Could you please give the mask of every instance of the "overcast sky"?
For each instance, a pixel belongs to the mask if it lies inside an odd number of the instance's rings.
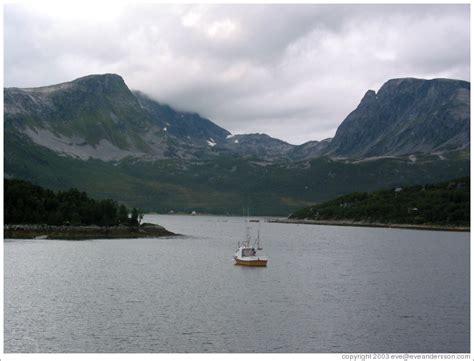
[[[141,90],[161,102],[169,104],[179,110],[195,111],[235,134],[255,132],[268,134],[295,144],[332,137],[341,122],[358,104],[368,89],[378,90],[387,79],[402,77],[434,78],[443,77],[470,80],[470,28],[469,5],[180,5],[138,4],[121,6],[110,3],[63,4],[56,2],[50,6],[42,4],[9,4],[4,8],[4,86],[30,87],[53,84],[96,73],[116,73],[121,75],[130,88]]]

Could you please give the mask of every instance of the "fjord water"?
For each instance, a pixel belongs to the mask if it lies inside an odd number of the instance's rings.
[[[237,244],[244,234],[244,219],[236,217],[146,215],[145,221],[158,223],[184,236],[160,239],[69,241],[47,240],[6,240],[4,246],[5,265],[4,352],[339,352],[469,352],[470,285],[469,266],[470,250],[469,233],[442,232],[390,229],[261,223],[264,250],[269,259],[268,268],[250,268],[234,266],[232,260]]]

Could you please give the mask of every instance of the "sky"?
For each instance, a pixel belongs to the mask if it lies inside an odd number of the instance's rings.
[[[358,104],[368,89],[378,90],[388,79],[404,77],[431,78],[452,78],[470,81],[470,24],[469,5],[325,5],[315,4],[293,5],[220,5],[216,4],[176,5],[98,2],[93,3],[45,2],[4,5],[4,82],[6,87],[32,87],[66,82],[88,74],[115,73],[120,74],[131,89],[141,90],[160,102],[168,104],[178,110],[197,112],[233,133],[265,133],[293,144],[332,137],[340,123]]]

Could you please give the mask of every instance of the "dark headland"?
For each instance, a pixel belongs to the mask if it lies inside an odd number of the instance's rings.
[[[136,208],[130,210],[114,201],[109,199],[97,200],[88,197],[86,193],[75,189],[55,192],[38,186],[26,181],[9,179],[5,179],[4,187],[5,203],[5,216],[4,239],[59,239],[74,240],[112,238],[140,238],[149,237],[153,238],[170,236],[175,235],[158,224],[142,223],[143,214]]]
[[[298,210],[287,219],[273,221],[275,222],[347,226],[378,227],[402,228],[426,230],[470,231],[470,177],[462,177],[445,182],[387,189],[374,192],[357,192],[341,196],[329,201],[317,204]]]

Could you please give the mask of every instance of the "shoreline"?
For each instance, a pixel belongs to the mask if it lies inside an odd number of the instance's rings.
[[[109,227],[91,226],[63,226],[41,225],[5,225],[4,232],[4,239],[41,239],[64,240],[79,240],[102,239],[118,239],[123,238],[127,239],[142,238],[157,238],[178,235],[158,225],[147,224],[136,228],[125,226],[113,226]]]
[[[470,227],[452,226],[430,225],[397,224],[372,223],[362,222],[349,221],[327,220],[290,219],[283,218],[281,219],[275,219],[267,220],[267,222],[272,223],[300,224],[317,225],[342,226],[382,228],[410,229],[415,230],[443,231],[460,232],[470,232]]]

